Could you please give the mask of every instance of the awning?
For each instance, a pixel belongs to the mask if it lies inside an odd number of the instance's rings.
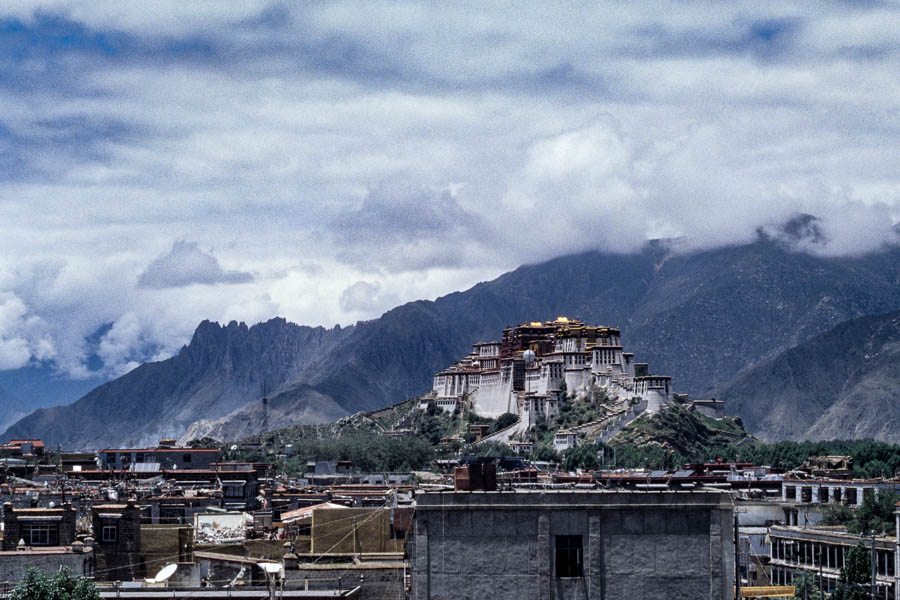
[[[741,586],[741,598],[762,598],[785,597],[793,598],[795,594],[795,586]]]

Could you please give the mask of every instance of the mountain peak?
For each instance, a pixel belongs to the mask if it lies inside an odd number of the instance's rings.
[[[823,231],[820,218],[807,213],[795,213],[782,223],[777,225],[760,227],[756,230],[759,239],[773,241],[788,249],[794,249],[818,247],[824,247],[828,242],[828,238]]]

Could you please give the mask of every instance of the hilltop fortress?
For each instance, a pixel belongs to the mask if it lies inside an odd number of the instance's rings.
[[[434,376],[431,400],[447,412],[464,407],[484,416],[495,417],[505,413],[517,414],[525,427],[535,424],[539,418],[553,419],[568,395],[583,397],[597,390],[603,390],[609,405],[632,414],[655,412],[672,400],[671,377],[651,374],[646,363],[634,362],[633,354],[623,351],[619,330],[611,327],[586,325],[582,321],[561,316],[553,321],[527,323],[505,329],[500,342],[483,342],[475,344],[471,353],[455,364]]]

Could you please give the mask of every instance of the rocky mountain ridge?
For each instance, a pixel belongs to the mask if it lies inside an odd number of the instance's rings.
[[[720,393],[730,412],[741,415],[747,428],[765,440],[795,439],[871,438],[894,443],[900,442],[900,355],[900,311],[883,315],[867,316],[842,323],[835,328],[782,353],[745,372]]]
[[[588,252],[521,267],[486,283],[430,301],[414,301],[398,307],[373,320],[342,329],[306,328],[276,319],[257,325],[201,323],[189,345],[169,360],[147,364],[90,392],[72,405],[37,411],[10,427],[5,436],[34,436],[69,447],[150,443],[162,435],[201,437],[210,433],[227,440],[258,432],[262,422],[259,400],[263,382],[272,390],[269,425],[272,429],[288,423],[322,421],[395,403],[430,389],[433,374],[463,356],[474,342],[497,339],[504,326],[566,314],[592,323],[620,326],[625,346],[656,373],[672,375],[675,390],[702,397],[723,388],[743,372],[849,319],[900,309],[900,248],[895,246],[861,257],[828,257],[799,252],[783,239],[761,234],[755,243],[693,252],[676,252],[667,244],[651,244],[635,254]]]

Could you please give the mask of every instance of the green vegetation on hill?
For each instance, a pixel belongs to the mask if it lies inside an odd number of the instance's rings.
[[[671,404],[660,411],[651,415],[642,415],[629,424],[611,441],[612,445],[628,445],[640,447],[652,444],[677,453],[683,456],[696,459],[707,458],[711,452],[723,450],[738,442],[750,439],[736,416],[719,419],[713,419],[691,411],[677,404]]]
[[[605,414],[603,408],[586,399],[570,400],[563,404],[557,420],[540,422],[523,437],[534,443],[531,460],[558,461],[566,471],[607,467],[677,469],[686,463],[716,460],[746,462],[789,470],[799,467],[811,455],[848,455],[853,458],[857,477],[893,476],[900,468],[900,446],[869,440],[840,440],[824,442],[792,442],[762,443],[747,435],[738,417],[712,419],[675,403],[656,414],[640,416],[627,426],[607,445],[582,440],[578,446],[561,454],[554,451],[553,442],[555,432],[597,420]],[[512,455],[506,444],[489,443],[470,445],[475,436],[470,431],[471,425],[486,425],[491,433],[514,422],[515,415],[503,415],[498,419],[489,419],[468,411],[447,413],[430,403],[424,411],[417,408],[423,399],[414,399],[371,413],[361,413],[324,425],[300,425],[240,440],[237,450],[227,452],[227,459],[273,462],[291,444],[293,453],[280,464],[289,474],[301,473],[308,460],[351,460],[356,468],[367,471],[401,471],[421,469],[434,459],[454,456],[459,452],[480,455]],[[440,443],[455,438],[453,443]]]
[[[470,426],[476,424],[488,425],[489,431],[509,422],[479,416],[473,413],[447,413],[431,402],[424,411],[417,408],[421,398],[414,399],[371,413],[359,413],[325,425],[299,425],[245,438],[235,443],[237,449],[227,451],[226,458],[230,460],[273,462],[291,445],[291,454],[279,464],[288,474],[301,474],[308,461],[323,460],[350,460],[358,470],[373,472],[418,470],[434,459],[454,455],[467,437]],[[441,439],[457,438],[461,441],[442,446]]]

